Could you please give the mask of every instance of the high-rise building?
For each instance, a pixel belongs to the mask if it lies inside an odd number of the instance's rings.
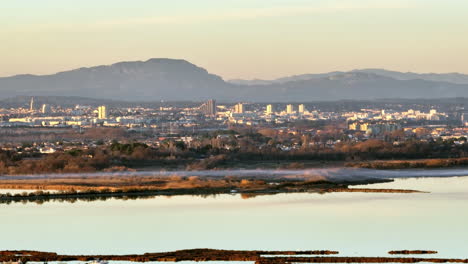
[[[199,109],[202,113],[208,116],[215,116],[216,114],[216,101],[212,99],[210,99],[200,106]]]
[[[266,110],[266,114],[272,114],[274,113],[274,109],[272,104],[268,104],[270,105],[267,105]]]
[[[306,111],[305,108],[304,104],[300,104],[298,107],[298,112],[300,113],[304,113]]]
[[[462,123],[465,127],[466,126],[468,125],[468,112],[463,112],[463,114],[462,112],[460,116],[461,118]]]
[[[30,111],[34,111],[34,97],[32,97],[30,103]]]
[[[286,108],[286,112],[287,114],[291,114],[294,113],[294,108],[292,104],[288,104]]]
[[[98,109],[98,119],[107,119],[108,117],[108,112],[106,106],[99,106]]]
[[[244,105],[243,103],[239,103],[235,105],[234,108],[234,113],[238,113],[240,114],[244,113]]]
[[[46,104],[43,104],[41,110],[42,113],[45,114],[49,113],[51,112],[51,108],[50,105]]]

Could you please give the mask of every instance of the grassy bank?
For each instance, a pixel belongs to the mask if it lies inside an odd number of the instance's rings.
[[[88,177],[33,179],[3,180],[0,185],[0,189],[39,190],[31,193],[26,192],[14,194],[0,194],[0,203],[23,202],[34,202],[41,203],[51,201],[87,201],[102,200],[110,198],[125,199],[150,198],[156,196],[189,195],[210,195],[239,193],[244,198],[250,198],[259,195],[268,195],[282,193],[299,193],[303,192],[316,193],[343,192],[371,192],[394,193],[413,193],[418,191],[408,190],[380,189],[355,189],[349,188],[350,185],[359,184],[367,184],[387,182],[392,180],[374,179],[361,180],[352,183],[346,182],[336,182],[328,181],[320,177],[316,178],[296,179],[272,178],[259,179],[255,178],[226,176],[222,177],[199,177],[195,176],[185,177],[176,176],[168,177],[142,177],[120,176],[118,177]]]

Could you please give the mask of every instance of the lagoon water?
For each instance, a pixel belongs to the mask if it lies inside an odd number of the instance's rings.
[[[439,251],[438,257],[468,258],[468,177],[452,177],[448,178],[422,178],[398,179],[392,183],[364,186],[368,188],[394,188],[413,189],[430,192],[405,194],[379,193],[283,194],[242,199],[240,195],[223,195],[207,197],[191,196],[160,197],[143,200],[112,200],[92,202],[53,202],[40,205],[30,203],[0,204],[0,249],[27,249],[58,252],[64,254],[120,254],[168,251],[194,248],[284,250],[336,250],[346,256],[387,256],[388,250],[412,249],[435,250]]]

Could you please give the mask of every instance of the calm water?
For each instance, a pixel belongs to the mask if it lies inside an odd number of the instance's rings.
[[[28,189],[0,189],[0,194],[7,194],[9,193],[13,195],[16,194],[22,194],[26,192],[27,193],[35,192],[38,190]],[[42,190],[44,191],[53,193],[54,192],[58,192],[54,190]]]
[[[322,195],[314,194],[285,194],[244,199],[237,195],[222,195],[208,198],[184,196],[131,201],[111,200],[99,202],[54,203],[0,205],[0,249],[28,249],[83,254],[117,254],[167,251],[192,248],[290,250],[339,250],[343,255],[360,256],[384,256],[389,250],[404,249],[418,249],[439,250],[437,257],[468,258],[468,177],[434,178],[400,179],[393,183],[365,186],[371,188],[399,188],[423,190],[431,193],[414,194],[339,193]]]

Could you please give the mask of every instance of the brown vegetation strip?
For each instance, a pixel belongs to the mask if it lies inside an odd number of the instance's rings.
[[[459,167],[468,165],[468,158],[465,157],[461,158],[454,158],[432,159],[408,160],[382,160],[370,161],[356,162],[352,162],[344,163],[346,167],[376,169],[388,170],[397,169],[426,168],[438,168]]]
[[[308,263],[417,263],[421,262],[432,263],[468,263],[468,259],[421,258],[404,258],[382,257],[340,257],[326,256],[304,257],[296,257],[293,255],[329,255],[338,254],[338,252],[325,250],[309,251],[246,251],[226,250],[204,249],[193,249],[191,250],[183,250],[171,252],[155,253],[147,253],[140,255],[59,255],[55,253],[48,252],[26,251],[0,251],[0,261],[5,261],[16,260],[41,262],[46,261],[89,261],[95,259],[99,259],[111,261],[128,261],[137,262],[160,261],[172,262],[177,261],[254,261],[258,264]],[[262,255],[290,255],[290,257],[262,257]]]
[[[437,251],[427,250],[393,250],[388,252],[389,254],[400,255],[410,255],[427,254],[438,254],[438,252]]]
[[[33,261],[37,262],[50,261],[88,261],[98,259],[113,261],[130,261],[137,262],[160,261],[256,261],[260,259],[262,255],[328,255],[337,254],[340,252],[325,250],[301,251],[246,251],[226,250],[204,249],[193,249],[189,250],[183,250],[171,252],[153,253],[147,253],[140,255],[58,255],[57,253],[32,251],[0,251],[0,261],[6,261],[20,259],[23,261]]]
[[[190,195],[209,195],[239,193],[244,199],[260,195],[267,195],[283,193],[315,193],[348,192],[391,193],[414,193],[419,192],[414,190],[347,188],[351,184],[369,184],[377,182],[385,182],[390,180],[371,179],[350,183],[330,182],[320,177],[312,179],[258,179],[250,177],[199,177],[195,176],[183,177],[174,175],[170,177],[149,176],[145,177],[124,176],[114,177],[85,177],[34,179],[9,179],[0,181],[0,188],[11,189],[38,190],[30,193],[26,192],[14,194],[0,194],[0,203],[20,202],[27,201],[39,203],[56,200],[61,200],[73,202],[77,200],[90,201],[109,198],[129,199],[148,198],[155,196]]]
[[[359,188],[340,188],[336,189],[331,189],[327,191],[332,192],[355,192],[374,193],[422,193],[424,192],[415,190],[395,189],[377,189]]]
[[[423,262],[428,263],[468,263],[468,259],[455,259],[433,258],[404,258],[382,257],[279,257],[277,258],[262,258],[256,261],[256,264],[275,264],[298,263],[419,263]]]

